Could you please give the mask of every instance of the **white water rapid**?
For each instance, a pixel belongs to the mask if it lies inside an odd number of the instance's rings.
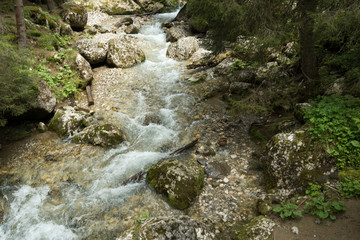
[[[166,57],[166,50],[169,44],[161,27],[161,23],[176,17],[176,13],[160,14],[155,16],[152,23],[145,25],[135,37],[140,40],[139,44],[147,56],[145,62],[129,69],[113,69],[103,68],[97,72],[101,78],[116,78],[116,83],[106,87],[110,94],[94,106],[96,112],[104,111],[105,106],[116,107],[117,111],[104,112],[104,118],[120,126],[129,140],[116,148],[104,150],[96,147],[84,146],[81,157],[72,156],[74,149],[80,149],[75,144],[59,141],[56,151],[61,152],[60,148],[68,150],[57,163],[32,163],[24,173],[18,168],[23,180],[16,183],[6,184],[1,187],[2,197],[6,203],[2,207],[5,211],[4,219],[0,226],[0,239],[15,240],[33,240],[110,239],[114,239],[144,210],[152,208],[152,212],[171,214],[171,209],[156,200],[156,196],[146,185],[145,181],[121,186],[122,182],[134,174],[147,168],[166,156],[175,148],[191,139],[191,122],[186,115],[195,102],[193,98],[182,91],[181,77],[184,70],[183,63],[175,61]],[[146,124],[144,122],[149,116],[157,119]],[[47,179],[64,179],[58,182]],[[94,92],[98,90],[94,81]]]

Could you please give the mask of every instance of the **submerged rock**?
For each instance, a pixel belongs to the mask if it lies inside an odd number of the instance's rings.
[[[204,174],[203,170],[200,165],[195,162],[190,162],[185,163],[181,161],[174,159],[162,161],[149,168],[146,179],[149,184],[159,193],[164,195],[168,199],[170,204],[174,207],[178,209],[185,209],[189,207],[194,201],[198,195],[204,183]]]
[[[307,187],[309,182],[316,183],[325,183],[334,169],[331,169],[336,165],[331,157],[323,148],[320,143],[312,142],[311,137],[306,131],[307,130],[296,130],[289,133],[279,133],[272,138],[267,145],[267,152],[265,158],[265,174],[266,186],[268,190],[273,189],[280,189],[284,190],[288,193],[299,192],[303,191]]]
[[[108,43],[107,63],[111,66],[117,67],[126,68],[133,66],[145,60],[145,55],[143,51],[136,45],[133,38],[126,36],[122,36],[121,38],[111,39]]]
[[[82,130],[80,133],[74,136],[73,141],[76,143],[88,143],[94,145],[98,145],[103,147],[107,147],[116,145],[121,143],[124,139],[123,135],[120,129],[110,124],[106,124],[102,125],[91,125]]]
[[[141,239],[145,240],[158,239],[169,239],[186,240],[190,239],[205,240],[210,240],[215,239],[215,235],[214,230],[205,224],[199,221],[193,219],[188,216],[181,215],[183,216],[169,217],[161,217],[151,218],[145,221],[140,225],[136,224],[128,230],[121,234],[117,240],[122,240]]]
[[[194,53],[199,49],[199,46],[195,37],[183,37],[185,38],[180,38],[177,42],[171,43],[167,50],[167,56],[176,60],[185,60],[189,59],[192,55]]]

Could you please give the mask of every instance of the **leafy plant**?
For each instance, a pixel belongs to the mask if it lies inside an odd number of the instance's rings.
[[[309,196],[314,197],[318,196],[322,194],[321,189],[322,187],[320,185],[312,184],[314,183],[309,183],[309,185],[305,192],[306,195]]]
[[[241,69],[247,66],[248,64],[242,60],[240,59],[236,59],[232,65],[231,64],[231,68],[232,70],[236,70]]]
[[[360,195],[360,180],[353,180],[349,178],[347,178],[342,182],[340,182],[340,192],[342,196],[346,198],[359,197]]]
[[[146,220],[150,218],[151,218],[151,216],[149,212],[147,211],[143,211],[145,212],[141,212],[140,217],[136,217],[136,222],[139,224],[141,224]]]
[[[360,168],[360,99],[348,96],[343,97],[334,96],[322,97],[312,102],[314,106],[305,110],[305,118],[309,119],[310,125],[309,131],[315,140],[320,140],[323,144],[327,146],[327,152],[332,156],[337,158],[338,162],[338,167],[341,169],[345,167],[351,167]]]
[[[306,203],[305,208],[305,212],[319,217],[321,219],[325,219],[329,217],[330,217],[331,221],[336,219],[336,213],[347,210],[345,208],[344,202],[340,201],[336,202],[329,202],[325,201],[324,197],[325,196],[321,195],[320,196],[312,198],[309,202]]]
[[[302,211],[300,210],[298,210],[298,206],[297,205],[293,203],[289,203],[285,204],[283,201],[281,204],[281,206],[278,206],[273,209],[274,212],[280,213],[280,217],[283,219],[287,218],[291,218],[290,217],[294,219],[297,217],[302,217]]]

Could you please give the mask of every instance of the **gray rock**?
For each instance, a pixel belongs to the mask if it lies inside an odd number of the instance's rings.
[[[126,68],[133,66],[145,60],[145,55],[143,51],[135,44],[133,37],[126,36],[122,36],[122,37],[115,39],[110,40],[108,44],[109,45],[107,57],[107,63],[111,66],[117,67]]]
[[[74,136],[73,141],[76,143],[88,143],[94,145],[98,145],[103,147],[107,147],[117,145],[123,142],[124,138],[122,133],[121,130],[114,126],[110,124],[105,124],[103,125],[91,125],[85,128],[79,133]]]
[[[166,41],[169,42],[175,42],[179,40],[180,38],[187,37],[191,35],[190,27],[187,25],[183,24],[181,25],[177,25],[172,27],[167,31],[166,36]]]
[[[345,86],[345,78],[343,77],[336,79],[335,82],[332,83],[328,89],[326,89],[325,94],[326,95],[334,95],[341,96],[343,94]]]
[[[180,215],[182,216],[170,217],[161,217],[151,218],[146,220],[140,225],[136,224],[132,227],[120,235],[120,237],[116,240],[126,240],[139,239],[148,240],[155,239],[162,240],[169,239],[186,240],[190,239],[205,240],[211,240],[215,239],[215,234],[213,228],[199,221],[193,219],[188,216]]]
[[[206,175],[211,178],[220,178],[220,177],[229,175],[231,170],[230,166],[227,163],[223,162],[211,162],[206,165],[205,170]]]
[[[249,222],[250,223],[245,224],[239,232],[238,239],[257,240],[270,239],[272,233],[276,225],[274,221],[270,219],[263,216],[259,216],[254,218]]]
[[[77,30],[83,30],[87,23],[88,17],[87,10],[82,6],[77,4],[71,3],[66,3],[62,5],[63,11],[61,12],[61,16],[64,22],[68,23],[71,27],[72,29]]]
[[[60,32],[61,36],[65,36],[66,35],[72,36],[73,35],[73,31],[70,25],[65,23],[61,25]]]
[[[135,34],[139,33],[139,29],[135,26],[134,25],[130,25],[126,27],[125,32],[125,33],[130,34]]]
[[[180,38],[177,42],[171,43],[167,50],[167,56],[176,60],[184,60],[189,59],[192,55],[194,53],[199,49],[199,46],[195,37],[183,37],[185,38]]]
[[[185,209],[189,207],[194,201],[200,192],[203,186],[204,182],[204,174],[203,170],[199,164],[195,161],[189,161],[185,162],[174,159],[169,159],[158,163],[149,168],[146,179],[149,184],[159,193],[165,196],[168,200],[170,204],[174,207],[178,209]]]
[[[232,94],[242,94],[246,92],[250,89],[254,87],[254,85],[250,83],[242,82],[233,82],[232,84],[231,82],[229,89]]]
[[[306,121],[304,117],[305,111],[308,107],[309,108],[313,106],[309,103],[297,103],[295,106],[294,111],[294,115],[296,119],[302,123],[306,123],[304,122]]]
[[[226,75],[230,74],[232,70],[232,66],[234,63],[235,59],[233,58],[224,58],[215,68],[215,69],[214,73],[218,75]]]
[[[135,1],[131,0],[125,0],[127,1],[121,0],[110,0],[112,1],[106,0],[98,0],[93,2],[95,2],[95,3],[101,11],[106,13],[110,15],[115,15],[134,14],[140,12],[141,8]]]
[[[47,117],[53,112],[56,105],[56,98],[49,85],[44,81],[40,81],[38,85],[39,93],[36,103],[33,106],[28,112],[24,114],[25,118],[27,118],[35,120],[39,120],[43,119]]]
[[[304,128],[287,133],[280,133],[274,136],[267,144],[267,149],[264,161],[265,165],[265,176],[266,186],[268,190],[275,189],[282,189],[289,194],[303,191],[307,187],[309,182],[316,183],[324,182],[324,178],[329,178],[327,173],[333,172],[334,161],[325,150],[320,143],[311,141],[311,137]]]
[[[108,44],[107,42],[99,41],[95,39],[80,39],[76,44],[80,54],[91,64],[97,64],[105,62],[108,50]]]
[[[154,114],[147,114],[145,117],[143,124],[143,125],[147,126],[152,123],[155,124],[159,124],[157,125],[161,124],[161,120],[160,117]]]
[[[154,13],[158,12],[165,7],[163,3],[151,0],[138,0],[137,2],[142,9],[146,12],[149,12]],[[166,2],[165,0],[164,2]]]
[[[47,131],[48,129],[46,125],[42,122],[39,122],[38,127],[39,132],[43,133]]]
[[[127,26],[131,25],[135,22],[134,21],[131,17],[126,17],[121,19],[114,25],[119,28],[120,27],[124,25]]]
[[[76,66],[77,64],[77,69],[79,72],[83,80],[81,84],[82,87],[85,87],[90,84],[92,79],[93,79],[93,72],[90,64],[86,60],[86,59],[79,54],[78,53],[75,60]]]

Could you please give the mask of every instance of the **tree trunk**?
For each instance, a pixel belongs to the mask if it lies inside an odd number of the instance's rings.
[[[300,46],[301,48],[300,52],[301,64],[301,69],[303,74],[309,81],[313,83],[317,82],[318,78],[318,71],[316,61],[316,55],[314,43],[314,32],[313,34],[314,26],[314,20],[312,14],[314,14],[316,10],[318,4],[318,0],[300,0],[299,3],[299,10],[301,14],[300,42]]]
[[[54,0],[47,0],[47,5],[50,12],[52,12],[56,7]]]
[[[23,2],[22,0],[14,0],[16,15],[17,32],[18,38],[18,48],[20,49],[24,49],[27,47],[26,30],[24,17]]]

